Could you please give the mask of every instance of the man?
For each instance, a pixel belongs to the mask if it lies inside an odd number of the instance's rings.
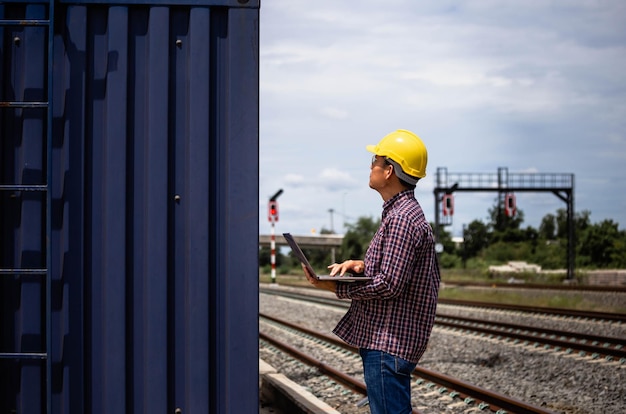
[[[426,175],[427,154],[426,147],[418,136],[408,130],[398,130],[383,137],[377,145],[367,145],[367,150],[373,153],[369,182],[369,186],[380,194],[384,202],[381,223],[371,242],[363,260],[350,260],[328,266],[331,275],[350,273],[363,273],[374,278],[365,282],[347,283],[315,280],[304,270],[308,280],[317,287],[335,292],[337,298],[348,298],[352,300],[350,308],[333,332],[349,344],[358,347],[362,358],[371,414],[411,413],[411,374],[426,348],[434,322],[440,278],[433,233],[414,194],[415,184]]]

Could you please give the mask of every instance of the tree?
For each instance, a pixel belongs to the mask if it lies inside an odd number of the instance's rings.
[[[557,231],[556,238],[561,239],[568,239],[568,228],[567,209],[558,209],[556,217]],[[578,212],[574,214],[574,228],[576,234],[580,234],[586,230],[591,224],[590,219],[590,215],[591,213],[587,210],[583,210],[582,212]]]
[[[496,198],[496,203],[489,211],[489,215],[491,220],[490,224],[495,233],[500,232],[504,232],[507,230],[519,230],[522,223],[523,223],[524,217],[523,211],[518,208],[515,215],[511,216],[507,216],[503,208],[502,207],[498,198]]]
[[[496,203],[489,211],[489,215],[491,219],[490,226],[493,231],[491,239],[491,243],[504,242],[519,242],[525,240],[525,233],[520,228],[524,218],[524,214],[522,210],[518,208],[515,215],[511,216],[507,216],[498,198],[496,198]]]
[[[438,242],[442,244],[444,252],[452,254],[456,252],[456,246],[452,238],[451,233],[446,230],[444,226],[440,226],[439,232],[439,236]],[[434,223],[430,223],[432,228],[434,229]]]
[[[440,226],[439,230],[438,239],[438,243],[442,245],[443,251],[439,255],[439,263],[442,268],[453,268],[458,267],[458,265],[463,258],[462,253],[458,251],[457,246],[453,240],[450,232],[446,230],[444,226]],[[434,230],[434,223],[430,223],[431,226]]]
[[[557,210],[556,214],[550,213],[544,217],[538,230],[530,226],[522,230],[523,216],[521,211],[514,217],[506,217],[502,212],[498,213],[498,205],[490,210],[491,223],[474,220],[464,228],[464,244],[462,249],[455,249],[450,234],[441,227],[439,233],[439,241],[444,247],[444,253],[440,256],[442,267],[456,267],[468,259],[480,255],[483,259],[499,261],[514,260],[524,260],[536,263],[547,269],[563,268],[566,264],[568,233],[567,211],[563,209]],[[592,268],[626,268],[626,231],[619,229],[618,223],[608,219],[596,224],[591,224],[589,211],[582,211],[574,215],[574,229],[576,236],[577,266]],[[371,240],[381,222],[370,217],[360,217],[355,224],[346,224],[347,229],[337,261],[363,258]]]
[[[580,235],[578,247],[578,260],[581,265],[590,267],[605,268],[615,267],[618,268],[626,266],[626,232],[618,230],[618,224],[608,219],[597,224],[589,225]]]
[[[261,247],[259,250],[259,264],[262,268],[262,266],[271,265],[271,247]],[[279,249],[276,249],[275,255],[276,265],[279,266],[283,264],[285,260],[285,256],[281,253]]]
[[[557,225],[556,216],[552,214],[547,214],[542,220],[539,228],[539,232],[538,236],[543,239],[548,240],[553,240],[556,238],[557,230]]]
[[[346,224],[347,230],[344,236],[340,253],[342,260],[355,259],[362,259],[364,256],[369,244],[380,224],[380,219],[375,220],[371,217],[360,217],[355,224]]]
[[[308,258],[311,264],[315,268],[323,268],[325,269],[327,265],[333,261],[331,252],[331,248],[326,247],[326,248],[319,247],[317,248],[303,248],[303,251]],[[334,234],[334,232],[323,227],[320,231],[320,235],[325,235]]]
[[[489,246],[491,238],[489,227],[483,222],[478,220],[474,220],[464,229],[464,258],[469,258],[477,256],[481,250]]]

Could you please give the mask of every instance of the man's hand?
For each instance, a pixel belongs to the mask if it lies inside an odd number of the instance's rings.
[[[356,274],[362,274],[364,271],[364,262],[359,260],[348,260],[339,264],[335,263],[328,266],[331,276],[340,275],[344,275],[346,272]]]
[[[338,282],[330,281],[321,281],[314,278],[308,271],[304,265],[302,265],[303,270],[306,277],[309,282],[310,283],[317,288],[328,290],[332,292],[336,292],[336,283]]]

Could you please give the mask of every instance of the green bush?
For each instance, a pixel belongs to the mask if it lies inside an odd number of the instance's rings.
[[[457,268],[461,267],[462,263],[461,262],[461,258],[457,255],[444,252],[439,257],[439,263],[441,268],[446,269],[450,269]]]

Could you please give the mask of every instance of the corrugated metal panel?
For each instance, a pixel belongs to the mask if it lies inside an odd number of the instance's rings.
[[[256,412],[258,401],[258,1],[207,1],[186,5],[144,5],[139,2],[75,3],[56,6],[54,50],[54,118],[51,189],[53,202],[52,225],[52,399],[53,413],[164,412]],[[46,127],[38,116],[2,111],[1,180],[20,179],[30,168],[34,177],[45,168],[45,151],[30,130]],[[24,348],[23,340],[31,335],[39,347],[42,340],[41,284],[2,282],[2,328],[15,334],[2,345]],[[11,385],[3,391],[0,411],[31,412],[28,405],[43,406],[42,367],[4,360],[0,378]],[[1,209],[2,260],[11,265],[41,248],[41,234],[20,221],[29,205],[26,201],[14,205],[3,195]],[[2,98],[44,87],[23,80],[29,75],[29,60],[13,52],[9,40],[15,31],[31,29],[2,29]],[[27,49],[39,59],[45,57],[46,40],[23,42],[19,54]],[[14,4],[0,6],[0,18],[8,18],[37,6]],[[32,200],[32,208],[41,209],[42,200]],[[29,153],[39,161],[23,161]],[[28,260],[42,260],[34,252]]]

